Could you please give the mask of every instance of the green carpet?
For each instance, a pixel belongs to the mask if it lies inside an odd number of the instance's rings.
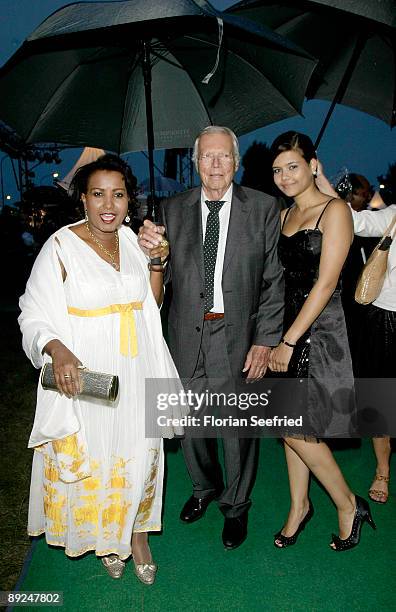
[[[233,551],[225,551],[221,543],[222,517],[214,503],[210,505],[204,518],[191,525],[182,524],[178,517],[182,505],[191,491],[181,452],[167,452],[167,481],[163,527],[163,535],[151,536],[151,547],[159,568],[157,580],[151,588],[137,582],[128,563],[123,578],[118,581],[111,580],[93,553],[76,560],[67,559],[62,549],[49,548],[42,538],[34,549],[26,576],[19,586],[20,590],[58,590],[64,593],[64,611],[164,611],[170,609],[177,611],[283,611],[298,612],[352,610],[361,612],[379,610],[396,610],[396,602],[394,597],[396,533],[394,485],[392,497],[386,505],[370,504],[377,526],[376,533],[365,524],[362,533],[362,540],[358,548],[342,553],[336,553],[329,548],[330,533],[337,530],[336,511],[324,491],[313,481],[311,487],[311,497],[315,510],[314,518],[300,537],[298,544],[282,551],[273,547],[273,534],[280,528],[288,510],[288,486],[282,446],[275,440],[262,440],[259,471],[252,497],[253,504],[249,517],[249,534],[245,544]],[[366,439],[359,447],[336,451],[336,457],[351,487],[365,497],[375,467],[370,442]]]

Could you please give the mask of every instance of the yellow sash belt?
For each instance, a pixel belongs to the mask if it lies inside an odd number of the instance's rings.
[[[143,310],[143,302],[133,302],[126,304],[114,304],[102,308],[86,310],[68,306],[68,313],[72,315],[83,317],[95,317],[118,313],[120,314],[120,353],[125,356],[135,357],[137,354],[137,339],[134,314],[133,310]]]

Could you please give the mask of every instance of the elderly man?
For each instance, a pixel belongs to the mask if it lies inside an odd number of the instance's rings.
[[[169,339],[170,349],[181,377],[188,380],[188,387],[196,392],[216,390],[214,380],[232,381],[245,375],[248,383],[262,378],[266,371],[271,346],[276,345],[281,337],[283,313],[283,272],[277,257],[277,245],[279,233],[279,212],[275,199],[263,193],[232,183],[239,164],[238,142],[234,133],[226,127],[208,126],[196,139],[193,156],[202,186],[166,199],[162,204],[162,219],[172,250],[166,277],[171,279],[173,291],[169,314]],[[180,517],[186,524],[200,519],[211,501],[216,499],[225,518],[222,540],[226,549],[236,548],[245,540],[247,533],[247,514],[251,503],[249,497],[254,482],[258,455],[258,439],[223,437],[224,465],[224,480],[218,459],[216,438],[187,437],[182,443],[185,460],[193,485],[193,494],[184,505]],[[146,220],[139,232],[139,244],[146,252],[161,241],[163,230]],[[151,266],[160,273],[162,266]]]

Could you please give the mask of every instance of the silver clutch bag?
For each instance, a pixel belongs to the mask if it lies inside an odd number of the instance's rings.
[[[108,374],[99,372],[91,371],[85,368],[79,368],[82,384],[82,390],[79,396],[94,398],[110,401],[115,401],[118,395],[119,385],[119,379],[117,375]],[[41,378],[41,384],[44,390],[57,390],[56,384],[51,363],[46,363],[42,369]]]

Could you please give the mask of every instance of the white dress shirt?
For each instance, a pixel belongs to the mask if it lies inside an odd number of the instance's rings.
[[[218,248],[214,276],[214,304],[211,312],[224,313],[224,305],[222,287],[222,276],[226,243],[231,207],[232,194],[233,190],[232,184],[221,199],[224,203],[219,213],[219,220],[220,224]],[[202,219],[203,241],[205,236],[207,220],[209,214],[209,210],[204,200],[211,200],[206,195],[203,189],[201,189],[201,211]]]
[[[392,205],[384,209],[378,210],[365,210],[358,212],[352,210],[355,234],[364,237],[381,237],[389,225],[396,214],[396,205]],[[379,296],[373,303],[376,307],[391,311],[396,311],[396,229],[395,227],[392,234],[394,239],[390,247],[388,258],[387,269],[383,286]]]

